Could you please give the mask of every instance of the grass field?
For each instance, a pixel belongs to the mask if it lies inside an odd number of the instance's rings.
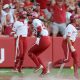
[[[65,68],[62,70],[60,75],[57,75],[57,74],[59,70],[59,68],[52,69],[50,74],[43,76],[44,77],[39,76],[41,72],[42,71],[40,71],[36,73],[34,73],[34,69],[32,68],[25,68],[27,69],[23,69],[23,73],[20,73],[12,72],[12,69],[0,69],[0,80],[75,80],[73,76],[73,69],[67,68]],[[79,76],[80,74],[80,68],[79,70]]]

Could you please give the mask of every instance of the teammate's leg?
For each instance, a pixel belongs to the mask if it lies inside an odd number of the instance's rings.
[[[21,72],[22,67],[24,59],[25,54],[27,51],[27,42],[26,37],[21,37],[19,47],[20,45],[20,53],[19,57],[20,57],[18,69],[19,72]]]
[[[17,70],[20,58],[19,60],[19,56],[17,56],[16,59],[14,66],[14,70]]]
[[[39,63],[43,66],[42,71],[41,75],[42,74],[46,74],[47,72],[47,68],[44,64],[42,60],[41,62],[41,59],[38,57],[37,56]]]
[[[73,52],[72,55],[73,60],[74,72],[74,76],[77,78],[79,78],[78,73],[78,57],[76,52]]]
[[[41,67],[40,66],[40,64],[35,54],[29,51],[28,53],[30,54],[28,54],[29,56],[33,61],[36,65],[37,68]]]
[[[54,61],[54,65],[56,65],[69,62],[71,57],[70,48],[69,50],[69,45],[68,45],[66,40],[63,40],[62,45],[63,50],[64,54],[64,58],[62,59],[60,59],[55,62]]]

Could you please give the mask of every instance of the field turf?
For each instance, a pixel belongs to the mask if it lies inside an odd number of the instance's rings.
[[[57,76],[57,74],[59,70],[59,68],[55,68],[51,70],[51,73],[46,75],[42,77],[43,76],[40,76],[41,71],[40,71],[36,73],[34,73],[34,69],[32,68],[25,68],[24,70],[23,68],[23,73],[20,73],[12,72],[12,69],[0,69],[0,80],[74,80],[73,73],[73,69],[68,68],[64,68],[61,72],[61,74]],[[80,75],[80,68],[79,70],[79,77]]]

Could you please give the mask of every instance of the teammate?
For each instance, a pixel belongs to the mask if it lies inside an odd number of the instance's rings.
[[[16,44],[16,51],[18,48],[18,51],[16,55],[15,56],[15,64],[14,69],[17,70],[19,71],[17,72],[21,72],[22,67],[24,59],[25,54],[27,49],[27,41],[28,27],[26,17],[27,14],[24,10],[21,14],[20,12],[20,16],[18,20],[18,21],[15,22],[13,26],[13,29],[12,29],[15,33],[17,37]]]
[[[62,46],[64,51],[65,57],[65,59],[63,61],[64,63],[69,62],[71,57],[73,58],[74,74],[75,78],[78,78],[78,58],[77,54],[76,49],[74,46],[75,41],[77,36],[77,31],[76,26],[78,26],[79,22],[78,21],[78,17],[74,15],[75,16],[71,16],[71,24],[68,25],[65,30],[64,40]],[[69,47],[69,51],[68,53],[68,49]],[[65,45],[66,45],[66,46],[65,47]]]
[[[77,31],[76,26],[78,26],[79,22],[78,21],[78,17],[76,16],[71,16],[70,20],[71,18],[71,23],[67,26],[65,30],[64,39],[62,44],[63,52],[64,50],[65,59],[61,59],[54,63],[56,64],[54,65],[59,64],[65,63],[69,62],[71,57],[73,58],[73,62],[74,72],[74,76],[77,80],[78,78],[78,57],[75,46],[74,45],[77,35]]]
[[[46,67],[38,56],[43,52],[50,46],[51,42],[50,37],[47,35],[49,35],[47,30],[45,26],[44,25],[44,24],[41,20],[37,19],[33,19],[33,23],[32,21],[34,31],[36,32],[34,32],[36,35],[36,39],[35,43],[30,49],[28,52],[29,57],[31,58],[36,65],[37,68],[36,68],[35,72],[39,70],[40,69],[42,69],[42,71],[41,75],[43,75],[47,73],[47,68]]]

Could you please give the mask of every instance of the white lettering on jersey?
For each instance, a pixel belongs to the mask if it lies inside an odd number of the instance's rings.
[[[5,57],[3,56],[5,55],[4,52],[5,54],[4,48],[1,48],[0,56],[1,54],[0,60],[0,64],[4,62],[5,58],[4,60]]]

